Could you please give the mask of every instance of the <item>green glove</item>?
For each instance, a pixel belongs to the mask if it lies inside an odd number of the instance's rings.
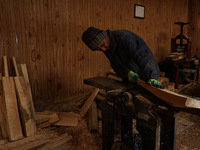
[[[128,76],[128,81],[134,83],[138,80],[136,79],[139,78],[139,75],[136,73],[132,71],[129,71]]]
[[[161,84],[158,80],[154,79],[149,79],[147,83],[149,85],[154,86],[159,88],[164,89],[164,85]]]

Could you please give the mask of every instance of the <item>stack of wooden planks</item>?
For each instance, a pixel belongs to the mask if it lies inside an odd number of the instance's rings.
[[[25,150],[32,149],[36,149],[45,150],[57,148],[60,149],[75,149],[75,147],[68,142],[72,139],[72,136],[65,133],[56,137],[56,136],[47,135],[47,136],[37,132],[39,128],[40,129],[52,125],[52,124],[60,126],[77,126],[80,115],[74,113],[58,112],[47,112],[43,113],[35,112],[29,80],[26,64],[17,65],[15,57],[10,58],[12,59],[7,59],[7,56],[3,56],[3,73],[0,73],[0,149],[4,150],[5,149]],[[12,63],[12,66],[7,65]],[[11,67],[14,68],[12,72]],[[9,75],[14,73],[14,75]]]
[[[7,56],[3,56],[3,70],[4,74],[0,73],[0,124],[2,136],[2,138],[7,138],[11,141],[15,141],[21,139],[25,136],[26,137],[31,136],[36,134],[35,114],[31,91],[30,87],[28,74],[27,69],[25,64],[21,64],[19,67],[21,68],[22,75],[19,74],[18,68],[16,62],[15,57],[12,58],[13,65],[14,67],[15,73],[14,77],[9,75],[10,69],[9,71]]]

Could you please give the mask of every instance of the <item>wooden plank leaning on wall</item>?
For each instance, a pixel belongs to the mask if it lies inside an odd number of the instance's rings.
[[[7,129],[10,142],[11,141],[14,141],[23,138],[22,130],[20,120],[18,109],[18,107],[16,95],[14,83],[13,77],[9,77],[8,69],[7,58],[6,56],[3,56],[4,68],[5,77],[4,75],[2,78],[3,87],[4,97],[5,105],[6,115],[6,119]]]

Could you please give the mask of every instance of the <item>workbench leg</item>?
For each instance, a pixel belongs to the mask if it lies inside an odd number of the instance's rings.
[[[105,150],[110,150],[112,145],[114,141],[114,122],[113,122],[114,120],[113,107],[109,106],[106,102],[106,100],[102,102],[102,149]]]
[[[175,123],[176,125],[176,119],[174,114],[172,113],[173,114],[168,114],[162,113],[161,115],[160,113],[162,120],[161,118],[162,124],[161,129],[160,146],[160,150],[173,150],[175,149],[176,137],[176,128]]]

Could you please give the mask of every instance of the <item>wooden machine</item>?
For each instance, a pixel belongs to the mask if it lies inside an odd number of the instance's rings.
[[[160,65],[161,71],[165,72],[170,81],[175,83],[175,88],[178,89],[179,82],[196,82],[198,79],[198,73],[199,65],[198,58],[196,57],[192,57],[191,54],[191,39],[184,34],[183,33],[183,26],[189,24],[189,22],[177,22],[174,24],[180,25],[180,34],[176,36],[177,37],[171,39],[171,53],[167,56],[165,61]]]

